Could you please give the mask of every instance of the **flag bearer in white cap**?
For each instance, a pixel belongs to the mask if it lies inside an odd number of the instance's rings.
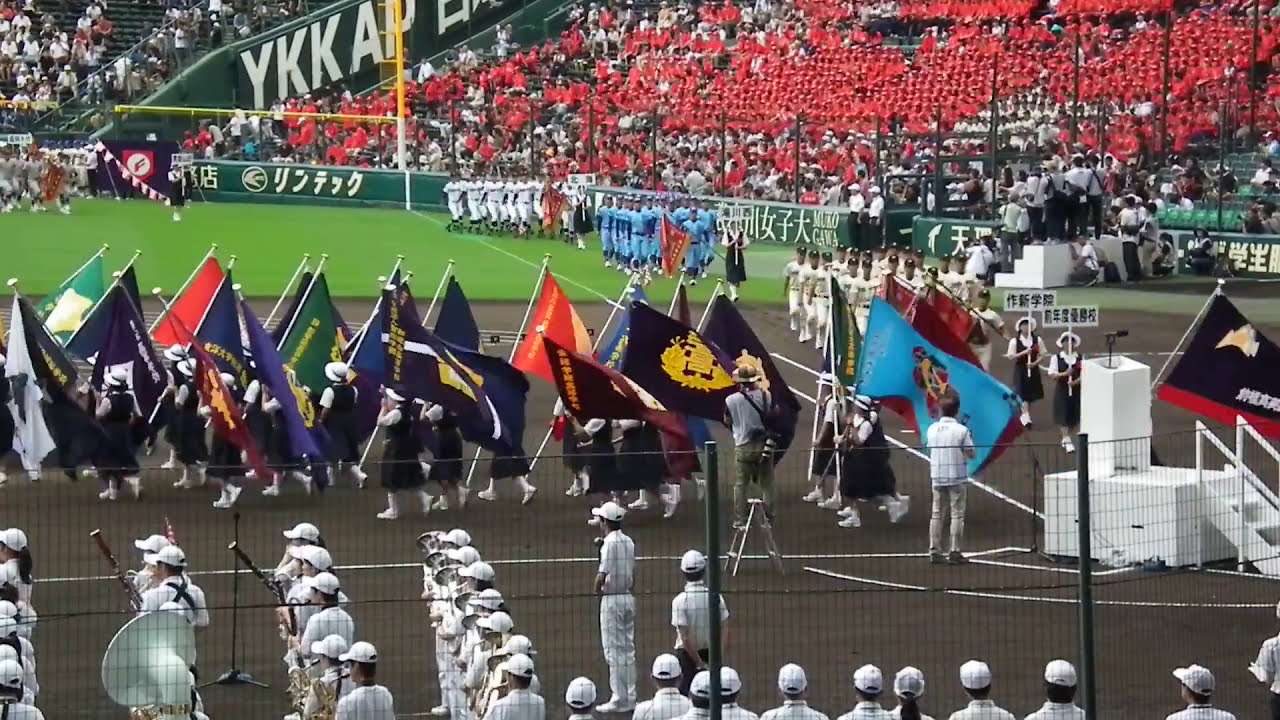
[[[362,488],[367,477],[358,464],[360,459],[359,432],[356,426],[355,411],[358,398],[358,389],[348,383],[349,369],[345,362],[330,362],[325,366],[324,373],[330,384],[323,390],[319,401],[321,422],[330,436],[330,459],[335,465],[333,476],[335,483],[344,468],[350,470],[358,485]]]
[[[764,712],[761,716],[761,720],[828,720],[828,716],[810,707],[805,699],[807,686],[806,674],[802,667],[792,662],[781,667],[778,674],[778,688],[784,698],[784,705]]]
[[[682,677],[680,686],[681,694],[688,694],[691,682],[698,671],[704,669],[709,661],[710,631],[709,609],[712,603],[718,601],[722,626],[721,647],[727,646],[726,633],[723,624],[730,616],[722,596],[712,600],[704,579],[707,563],[706,557],[698,550],[688,550],[681,559],[680,568],[686,582],[684,590],[673,599],[671,609],[671,621],[676,630],[676,656],[680,664]]]
[[[1280,636],[1272,636],[1265,640],[1260,647],[1257,658],[1249,669],[1261,683],[1269,685],[1270,695],[1270,717],[1274,720],[1280,719]],[[1280,603],[1276,609],[1277,618],[1280,618]]]
[[[350,669],[350,678],[354,687],[349,694],[339,700],[336,709],[335,720],[395,720],[393,697],[389,689],[376,683],[376,671],[378,656],[376,648],[370,643],[361,641],[351,645],[348,651],[339,657],[340,661],[347,663]]]
[[[632,712],[636,703],[636,676],[634,635],[636,610],[635,600],[632,594],[636,559],[634,541],[622,531],[622,521],[627,511],[611,500],[592,510],[592,514],[601,520],[601,530],[606,533],[600,541],[600,561],[595,581],[595,591],[601,598],[599,618],[603,653],[609,668],[611,699],[598,708],[601,713]]]
[[[578,677],[570,682],[566,691],[565,702],[571,710],[568,720],[592,720],[593,716],[591,712],[596,700],[596,688],[593,682],[585,677]]]
[[[867,664],[859,668],[854,672],[853,683],[858,702],[851,711],[840,716],[839,720],[888,720],[891,716],[879,703],[879,698],[884,688],[884,680],[882,672],[874,665]]]
[[[924,694],[925,682],[923,673],[918,669],[912,666],[908,666],[901,669],[894,678],[894,692],[899,704],[890,712],[890,716],[896,720],[935,720],[924,713],[919,709],[919,699]]]
[[[292,549],[308,546],[315,546],[324,549],[326,545],[317,526],[309,522],[302,522],[289,529],[282,531],[282,535],[288,541],[282,557],[273,573],[277,580],[283,583],[287,587],[293,583],[301,573],[301,566],[302,560]],[[152,536],[164,540],[163,536]]]
[[[423,514],[430,514],[432,498],[425,489],[427,476],[419,457],[424,449],[417,427],[419,414],[407,397],[394,388],[386,388],[376,424],[385,430],[386,446],[381,467],[381,484],[386,492],[387,508],[377,514],[378,519],[393,520],[400,518],[399,492],[417,497]]]
[[[1208,668],[1194,664],[1187,667],[1174,669],[1173,674],[1181,684],[1181,698],[1186,704],[1186,708],[1167,716],[1166,720],[1235,720],[1235,716],[1228,712],[1214,707],[1210,701],[1215,688],[1214,676]]]
[[[1078,683],[1076,671],[1072,663],[1059,659],[1047,663],[1044,674],[1046,702],[1039,710],[1027,716],[1026,720],[1085,720],[1085,712],[1073,703]]]
[[[966,693],[972,699],[967,707],[955,712],[950,716],[950,720],[1015,720],[1015,716],[994,704],[990,699],[992,676],[987,664],[977,660],[969,660],[960,667],[960,682]]]
[[[685,715],[692,707],[691,702],[678,690],[681,683],[681,663],[673,654],[662,654],[655,659],[650,673],[656,689],[653,699],[642,702],[636,707],[632,720],[674,720]]]

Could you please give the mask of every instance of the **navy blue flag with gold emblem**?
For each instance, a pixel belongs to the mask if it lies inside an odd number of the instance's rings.
[[[249,381],[249,371],[241,337],[238,304],[233,287],[232,273],[228,270],[221,284],[215,293],[196,332],[196,339],[213,360],[219,371],[231,374],[236,380],[237,386],[243,390]]]
[[[633,302],[628,312],[631,325],[629,342],[621,371],[650,393],[670,411],[719,421],[723,421],[726,399],[737,390],[726,365],[727,359],[719,349],[709,343],[694,329],[645,304]]]
[[[796,425],[800,411],[800,402],[784,380],[763,344],[726,295],[718,295],[712,302],[703,336],[707,341],[720,349],[734,366],[744,364],[754,366],[765,378],[758,386],[768,391],[772,399],[773,409],[766,421],[781,438],[775,456],[775,461],[780,459],[794,438]]]
[[[466,296],[456,278],[451,275],[448,280],[434,332],[441,339],[453,346],[473,351],[480,350],[480,331]]]
[[[1274,371],[1280,364],[1280,348],[1265,336],[1223,295],[1219,294],[1212,299],[1199,327],[1186,346],[1184,353],[1157,392],[1157,398],[1220,422],[1234,425],[1238,416],[1243,418],[1267,437],[1280,437],[1280,380]]]
[[[287,369],[272,339],[256,318],[247,302],[241,304],[250,351],[255,360],[259,382],[280,402],[283,425],[289,439],[290,456],[312,461],[313,477],[319,489],[328,485],[327,455],[328,435],[319,421],[317,410],[291,370]]]

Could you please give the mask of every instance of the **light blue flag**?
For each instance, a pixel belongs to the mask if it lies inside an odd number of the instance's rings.
[[[960,414],[957,419],[971,430],[977,455],[968,462],[969,475],[975,476],[1021,433],[1020,402],[1014,392],[977,367],[943,352],[927,341],[889,304],[877,298],[873,300],[855,383],[860,393],[876,398],[899,397],[911,401],[922,440],[926,437],[927,429],[939,418],[939,401],[949,393],[960,398]]]

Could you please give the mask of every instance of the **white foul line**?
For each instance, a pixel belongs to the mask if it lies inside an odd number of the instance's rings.
[[[979,480],[975,478],[970,481],[974,486],[1013,506],[1042,520],[1044,519],[1044,514],[1036,510]],[[888,434],[885,434],[886,439],[894,445],[927,462],[929,458],[916,448],[907,445]],[[785,356],[771,351],[771,356],[818,377],[820,373]],[[793,389],[792,392],[804,398],[816,406],[816,402],[813,398],[798,392]]]
[[[981,599],[1006,600],[1055,604],[1078,605],[1078,600],[1071,598],[1056,598],[1009,594],[993,592],[932,588],[925,586],[881,580],[872,578],[848,575],[806,566],[805,571],[825,577],[892,589],[921,592],[933,592],[949,595]],[[1257,609],[1272,608],[1273,604],[1259,603],[1213,603],[1095,600],[1093,604],[1101,606],[1196,609]]]

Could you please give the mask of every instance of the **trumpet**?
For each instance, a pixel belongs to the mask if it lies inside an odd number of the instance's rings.
[[[441,531],[435,530],[423,533],[418,536],[415,541],[415,545],[424,556],[428,556],[441,551],[441,543],[440,538],[445,534]]]

